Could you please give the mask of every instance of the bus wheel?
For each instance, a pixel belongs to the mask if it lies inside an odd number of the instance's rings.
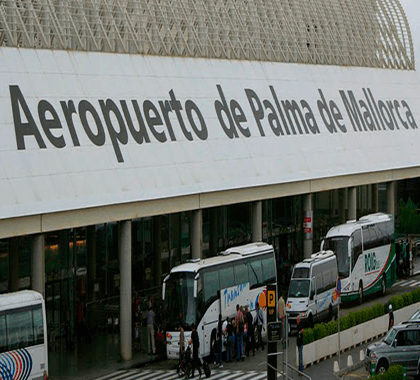
[[[359,284],[358,295],[358,301],[359,305],[362,304],[363,300],[363,284],[361,280]]]
[[[386,293],[386,285],[385,274],[382,278],[382,282],[381,289],[382,295],[385,295]]]

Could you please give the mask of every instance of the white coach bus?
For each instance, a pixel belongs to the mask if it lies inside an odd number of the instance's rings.
[[[248,305],[254,317],[257,301],[265,311],[266,299],[266,287],[270,284],[276,284],[276,263],[273,246],[263,243],[252,243],[245,245],[228,249],[217,256],[199,260],[192,260],[173,268],[163,282],[163,297],[166,309],[165,311],[168,322],[166,328],[166,336],[167,358],[172,359],[179,359],[179,324],[182,323],[185,333],[185,341],[189,341],[191,334],[191,324],[195,324],[199,335],[200,345],[199,351],[202,358],[214,353],[217,326],[219,313],[222,313],[223,320],[236,316],[236,305]]]
[[[47,337],[45,306],[44,300],[41,294],[34,291],[26,290],[24,291],[15,292],[0,295],[0,379],[10,379],[43,380],[48,374],[48,360]]]
[[[396,260],[395,253],[394,220],[391,214],[377,213],[361,217],[358,221],[349,221],[345,224],[339,225],[330,229],[321,245],[321,250],[332,250],[337,258],[338,269],[341,281],[341,298],[343,302],[357,299],[361,303],[365,295],[377,292],[385,293],[387,288],[391,287],[396,281]]]

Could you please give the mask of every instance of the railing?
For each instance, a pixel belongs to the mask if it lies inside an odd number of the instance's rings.
[[[284,361],[282,362],[283,366],[284,367],[280,370],[277,368],[268,363],[269,362],[262,363],[259,365],[266,365],[277,373],[276,379],[280,375],[282,379],[292,380],[305,378],[306,379],[311,380],[311,377],[289,364]],[[278,352],[274,353],[270,353],[266,356],[276,356],[283,355],[283,352]],[[290,376],[289,374],[290,371]]]

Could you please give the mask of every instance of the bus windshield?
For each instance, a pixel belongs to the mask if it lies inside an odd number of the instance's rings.
[[[192,323],[196,323],[196,303],[194,297],[194,273],[181,272],[179,273],[172,273],[166,282],[165,297],[168,324],[167,325],[167,330],[172,331],[178,329],[179,324],[181,321],[186,330]]]
[[[310,281],[309,279],[301,280],[296,279],[292,279],[290,283],[288,298],[299,298],[308,297],[309,295]]]
[[[350,258],[348,248],[349,236],[337,236],[335,237],[326,238],[323,249],[326,250],[330,250],[334,252],[337,258],[338,272],[341,278],[347,278],[350,273]]]

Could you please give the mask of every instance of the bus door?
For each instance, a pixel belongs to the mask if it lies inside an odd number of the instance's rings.
[[[361,279],[363,281],[363,285],[366,286],[366,281],[364,281],[364,268],[362,236],[361,229],[358,229],[353,232],[350,240],[351,248],[351,268],[350,275],[352,286],[351,291],[358,291],[359,284]]]

